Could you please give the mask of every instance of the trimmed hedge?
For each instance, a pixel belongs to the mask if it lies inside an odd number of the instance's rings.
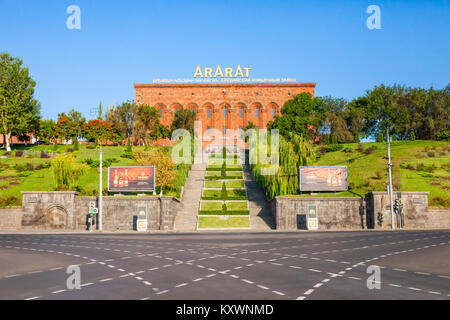
[[[226,171],[230,172],[231,171],[242,171],[242,168],[230,168],[226,167]],[[212,171],[216,172],[218,171],[222,171],[222,168],[207,168],[207,173],[208,171]]]
[[[208,210],[199,210],[198,215],[248,215],[250,214],[249,210],[243,210],[237,211],[239,210],[230,211]]]

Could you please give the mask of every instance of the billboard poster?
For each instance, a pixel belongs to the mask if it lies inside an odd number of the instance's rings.
[[[299,169],[299,179],[300,191],[345,191],[348,189],[347,180],[347,166],[301,166]]]
[[[135,166],[133,167],[108,167],[108,191],[117,192],[128,192],[147,191],[147,192],[155,190],[155,166]]]

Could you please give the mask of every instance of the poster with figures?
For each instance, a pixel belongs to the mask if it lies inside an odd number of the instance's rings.
[[[300,191],[345,191],[348,189],[347,176],[347,166],[301,166],[299,169],[299,181]]]
[[[155,166],[136,166],[134,167],[108,167],[108,191],[115,192],[150,192],[155,190]]]

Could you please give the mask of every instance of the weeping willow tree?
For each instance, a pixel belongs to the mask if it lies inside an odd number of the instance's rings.
[[[81,164],[75,164],[72,154],[66,155],[61,155],[54,158],[51,162],[51,169],[53,173],[54,180],[56,189],[61,189],[61,187],[67,190],[71,190],[75,185],[79,177],[85,172],[86,166]]]
[[[299,194],[299,185],[298,170],[300,166],[304,166],[311,165],[316,158],[316,156],[311,143],[300,136],[293,134],[291,134],[288,141],[280,135],[279,150],[279,167],[276,174],[266,175],[261,175],[261,169],[270,165],[268,164],[260,164],[259,161],[256,165],[252,165],[252,171],[258,184],[263,187],[269,199],[279,195]],[[269,138],[267,150],[270,155],[271,152],[271,144]]]

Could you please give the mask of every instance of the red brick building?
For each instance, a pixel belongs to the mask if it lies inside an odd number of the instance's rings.
[[[222,133],[229,129],[238,129],[247,125],[250,120],[260,128],[265,128],[268,122],[280,113],[282,107],[286,101],[303,92],[309,92],[314,96],[315,83],[235,83],[205,84],[135,84],[135,100],[137,104],[144,103],[157,108],[160,112],[163,124],[170,126],[176,111],[181,108],[192,109],[196,111],[197,119],[202,122],[203,135],[210,129],[217,129]]]

